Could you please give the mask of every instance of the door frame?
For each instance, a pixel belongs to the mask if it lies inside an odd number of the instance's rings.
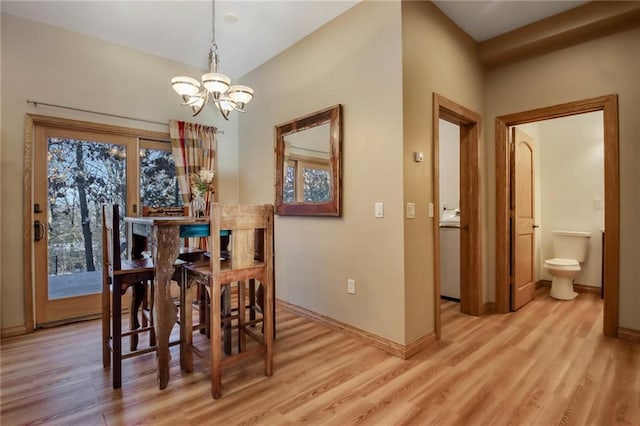
[[[604,240],[605,260],[603,265],[605,286],[604,299],[603,332],[606,336],[618,337],[619,291],[619,161],[618,118],[618,96],[614,94],[582,100],[496,117],[495,142],[496,186],[496,272],[495,290],[496,298],[496,309],[498,313],[509,313],[509,200],[510,181],[509,174],[508,127],[548,119],[565,117],[589,112],[602,111],[604,123],[604,173],[605,203],[605,233]]]
[[[24,319],[26,333],[32,333],[35,328],[35,260],[34,229],[32,225],[34,221],[33,205],[34,201],[34,175],[35,133],[36,125],[94,132],[122,136],[135,137],[141,139],[164,141],[170,141],[169,133],[162,132],[82,121],[35,114],[26,114],[24,122],[24,164],[23,187],[24,191],[23,208],[23,251],[24,261],[23,265]]]
[[[460,126],[460,187],[466,189],[460,192],[461,211],[460,234],[461,271],[460,284],[460,308],[462,313],[477,316],[482,314],[482,248],[480,210],[479,145],[481,115],[435,92],[433,92],[433,115],[432,119],[433,135],[432,154],[434,211],[436,215],[433,220],[434,262],[434,317],[436,339],[441,339],[440,278],[439,191],[439,118]],[[463,259],[463,253],[469,253]]]

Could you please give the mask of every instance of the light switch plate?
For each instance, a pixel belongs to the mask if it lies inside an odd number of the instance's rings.
[[[374,205],[374,216],[377,218],[383,218],[384,216],[384,206],[383,202],[375,202]]]
[[[407,203],[406,208],[406,217],[409,218],[415,218],[415,203]]]
[[[595,198],[594,201],[594,208],[597,210],[602,210],[604,207],[604,199],[602,198]]]
[[[433,203],[429,203],[428,206],[428,216],[429,218],[433,218],[434,216],[434,205]]]

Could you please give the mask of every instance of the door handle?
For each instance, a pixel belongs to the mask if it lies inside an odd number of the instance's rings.
[[[534,223],[533,228],[536,229],[534,228],[539,228],[539,225],[535,225]]]
[[[35,220],[34,223],[34,239],[35,241],[39,241],[44,238],[45,232],[45,228],[44,223],[39,220]]]

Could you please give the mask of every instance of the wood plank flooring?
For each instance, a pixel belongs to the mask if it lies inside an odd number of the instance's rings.
[[[157,390],[155,354],[123,361],[123,389],[112,391],[109,369],[102,369],[99,320],[41,330],[33,334],[3,340],[1,348],[0,423],[4,425],[43,424],[78,425],[203,425],[258,424],[399,425],[403,424],[524,425],[576,424],[581,425],[640,425],[640,344],[602,336],[602,301],[594,294],[580,294],[575,301],[563,302],[550,299],[546,288],[540,288],[535,299],[516,313],[476,318],[460,314],[456,302],[442,302],[443,338],[406,362],[283,309],[278,310],[273,377],[263,377],[261,362],[250,358],[223,371],[223,398],[211,400],[209,376],[204,362],[195,359],[194,373],[186,374],[180,371],[178,347],[172,347],[171,380],[166,390]],[[206,346],[206,340],[198,334],[201,345]]]

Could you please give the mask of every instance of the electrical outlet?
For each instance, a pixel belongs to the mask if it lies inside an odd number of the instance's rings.
[[[349,294],[355,294],[355,280],[353,279],[348,279],[347,282],[347,290]]]

